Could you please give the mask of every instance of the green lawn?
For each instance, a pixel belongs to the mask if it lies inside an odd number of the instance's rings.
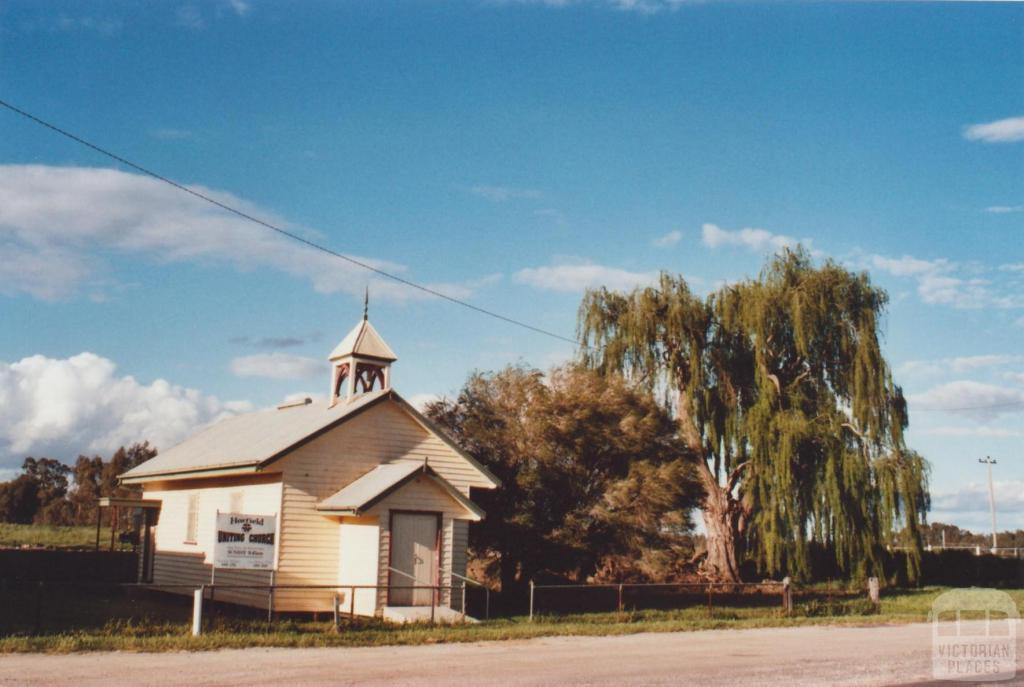
[[[48,591],[43,599],[40,631],[34,635],[35,597],[23,589],[0,589],[7,618],[19,618],[23,627],[0,629],[0,652],[61,652],[107,650],[148,651],[203,650],[251,647],[310,647],[400,645],[502,640],[561,635],[618,635],[636,633],[795,626],[813,624],[883,624],[927,621],[932,600],[947,588],[932,587],[884,594],[880,613],[873,613],[870,605],[858,596],[821,595],[797,598],[794,615],[785,617],[778,608],[717,607],[709,617],[706,606],[693,606],[687,609],[538,617],[532,622],[523,617],[495,620],[475,625],[436,626],[418,625],[399,627],[368,620],[345,626],[335,634],[329,621],[304,618],[278,619],[270,626],[257,614],[221,609],[210,614],[203,636],[194,639],[189,633],[189,600],[140,590],[127,593],[114,588],[85,595],[69,591]],[[1024,590],[1010,591],[1019,606],[1024,600]]]
[[[95,547],[96,530],[95,526],[67,526],[59,527],[43,525],[27,525],[0,523],[0,548],[20,547],[24,546],[58,548],[91,548]],[[109,546],[110,538],[110,526],[101,527],[101,546]]]

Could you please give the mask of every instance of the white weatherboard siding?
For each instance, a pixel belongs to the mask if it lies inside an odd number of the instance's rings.
[[[452,562],[452,572],[462,576],[466,576],[468,552],[469,521],[462,519],[453,520],[451,552]],[[450,606],[462,611],[462,603],[461,586],[466,583],[454,577],[451,584],[454,588]]]
[[[382,463],[404,460],[422,464],[425,456],[433,469],[467,497],[471,486],[491,486],[484,476],[444,442],[429,432],[395,403],[385,402],[368,409],[344,423],[301,446],[274,465],[283,471],[283,509],[278,579],[279,584],[337,584],[340,561],[339,517],[327,517],[315,509],[317,504]],[[418,507],[408,484],[384,500],[388,503],[406,503],[388,507],[447,511],[464,518],[466,512],[436,485],[429,486],[430,497],[419,501],[431,507]],[[280,590],[275,601],[280,609],[325,611],[330,609],[332,594],[326,590]],[[387,512],[381,521],[380,567],[387,567]],[[446,570],[450,565],[450,523],[445,522],[446,552],[441,560]],[[367,514],[380,515],[383,501]],[[377,582],[386,586],[385,576]],[[401,499],[413,498],[411,503]]]
[[[467,518],[476,518],[429,474],[421,474],[384,497],[365,513],[371,519],[343,517],[317,511],[317,504],[380,465],[402,461],[420,468],[426,459],[430,467],[459,494],[468,498],[470,487],[492,487],[489,478],[407,412],[400,403],[386,399],[303,444],[269,466],[275,473],[257,473],[244,476],[145,482],[145,496],[163,502],[155,537],[154,585],[197,585],[210,582],[216,511],[271,515],[278,513],[278,569],[273,581],[281,585],[313,585],[376,584],[387,587],[389,510],[416,510],[442,513],[441,553],[442,585],[451,586],[450,570],[465,574]],[[330,612],[338,589],[277,590],[273,601],[275,610]],[[218,570],[215,581],[221,584],[270,584],[269,572]],[[266,607],[269,595],[261,590],[223,590],[216,591],[216,598],[259,607]],[[386,590],[380,589],[373,603],[374,593],[366,590],[355,595],[360,614],[377,612],[386,602]],[[187,542],[189,498],[198,494],[199,505],[196,542]],[[442,603],[458,605],[462,595],[443,592]],[[345,541],[358,541],[348,560]],[[292,408],[274,412],[291,413]]]
[[[282,487],[278,474],[260,477],[261,483],[245,483],[238,480],[204,480],[200,482],[177,481],[147,485],[145,496],[162,502],[156,533],[153,573],[153,585],[198,585],[210,582],[216,530],[216,512],[232,512],[233,506],[248,514],[263,515],[280,514]],[[270,573],[265,571],[235,570],[222,570],[216,572],[216,582],[220,584],[270,584]],[[259,590],[237,590],[223,589],[216,592],[217,599],[264,607],[268,600],[267,592]],[[192,495],[198,495],[198,517],[195,543],[187,542],[189,503]],[[193,590],[184,588],[166,588],[174,593],[191,594]]]
[[[216,584],[269,584],[297,587],[277,590],[271,597],[267,590],[217,590],[217,599],[283,611],[330,612],[342,594],[346,609],[364,615],[380,613],[387,599],[391,515],[397,510],[432,513],[440,528],[437,540],[442,587],[452,585],[451,571],[465,573],[468,520],[478,520],[485,515],[469,498],[471,487],[494,489],[499,481],[482,466],[448,442],[433,424],[392,390],[390,365],[397,357],[365,316],[332,352],[331,400],[290,404],[224,419],[118,477],[126,484],[142,484],[146,497],[163,502],[156,533],[153,576],[156,586],[208,584],[211,577],[217,511],[278,516],[276,572],[217,570]],[[344,585],[377,585],[377,590],[344,591]],[[445,589],[440,603],[461,600]],[[347,379],[347,394],[340,393],[342,380]]]
[[[341,552],[338,576],[338,585],[377,585],[380,531],[377,517],[343,518],[340,524],[340,548]],[[372,616],[376,613],[376,592],[372,589],[360,589],[354,590],[354,607],[350,595],[353,590],[339,590],[344,596],[341,612],[350,612],[353,608],[357,615]]]

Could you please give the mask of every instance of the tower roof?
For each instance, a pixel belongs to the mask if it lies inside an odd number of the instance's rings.
[[[364,316],[363,318],[335,348],[329,356],[329,360],[334,360],[351,355],[377,359],[392,362],[398,358],[380,335]]]

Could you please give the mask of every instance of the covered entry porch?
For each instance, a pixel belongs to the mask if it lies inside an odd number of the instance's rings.
[[[479,507],[424,463],[402,462],[381,464],[317,505],[318,513],[339,520],[339,547],[338,584],[365,587],[352,590],[351,606],[356,614],[381,617],[398,622],[462,619],[464,586],[473,583],[465,577],[469,522],[481,519],[483,514]]]

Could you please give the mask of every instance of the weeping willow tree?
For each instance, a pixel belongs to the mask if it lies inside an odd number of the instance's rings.
[[[834,554],[837,567],[851,575],[880,574],[882,549],[896,528],[904,532],[909,579],[918,579],[921,546],[919,526],[928,507],[927,462],[905,446],[904,433],[908,423],[906,403],[879,348],[879,326],[888,298],[883,290],[873,287],[867,275],[852,273],[829,260],[818,268],[800,248],[771,258],[758,278],[722,287],[705,299],[693,294],[683,279],[662,273],[658,285],[624,294],[601,289],[587,291],[580,308],[579,331],[585,363],[600,370],[628,374],[663,392],[675,411],[681,436],[695,461],[703,492],[702,507],[708,545],[703,570],[716,579],[738,582],[740,564],[745,556],[755,560],[760,570],[806,578],[811,572],[812,547],[819,545]]]

